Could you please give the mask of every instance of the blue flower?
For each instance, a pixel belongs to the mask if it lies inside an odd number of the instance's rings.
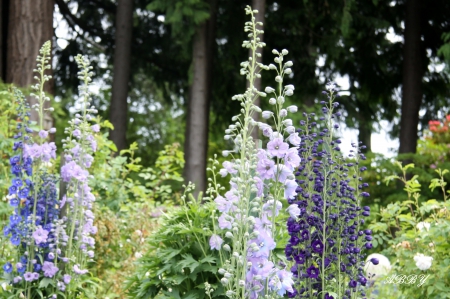
[[[12,244],[16,246],[20,245],[21,240],[19,236],[16,234],[15,234],[11,236],[10,240]]]
[[[11,273],[13,269],[12,264],[9,262],[7,262],[3,267],[5,273]]]

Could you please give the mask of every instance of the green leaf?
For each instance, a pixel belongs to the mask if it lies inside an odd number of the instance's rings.
[[[40,281],[39,286],[39,288],[44,289],[42,288],[47,288],[49,284],[50,285],[54,286],[53,279],[51,278],[44,278]]]

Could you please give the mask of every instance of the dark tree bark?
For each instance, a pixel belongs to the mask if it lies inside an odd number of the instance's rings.
[[[213,52],[215,41],[215,31],[217,0],[210,0],[210,19],[199,26],[194,36],[193,45],[193,59],[192,63],[193,79],[189,93],[189,101],[187,111],[187,121],[185,135],[185,144],[184,148],[185,154],[185,161],[184,177],[187,182],[193,182],[196,187],[193,196],[197,196],[199,192],[205,192],[207,184],[207,174],[206,170],[207,166],[209,116],[210,100],[211,96],[212,62]]]
[[[131,45],[133,9],[133,0],[118,0],[116,19],[115,48],[114,57],[114,69],[111,101],[110,114],[110,120],[115,129],[110,132],[110,138],[116,145],[119,151],[127,147],[126,135],[128,120],[127,114],[128,110],[128,105],[127,101],[130,75]]]
[[[8,17],[8,13],[9,0],[0,0],[0,81],[6,81],[6,45],[7,33]]]
[[[262,22],[264,25],[265,19],[265,12],[266,0],[252,0],[252,10],[258,10],[258,12],[255,16],[256,22]],[[261,91],[262,86],[261,85],[261,78],[255,78],[254,86],[257,90]],[[254,128],[252,132],[252,138],[255,140],[259,139],[259,132],[258,128]],[[262,49],[257,49],[261,56],[256,59],[257,62],[262,63],[262,53]],[[259,121],[260,115],[254,112],[253,117],[255,121]],[[260,106],[260,97],[257,97],[254,103],[256,106]],[[258,29],[264,30],[264,26],[257,26]],[[264,35],[262,34],[259,37],[262,43]],[[249,49],[249,56],[250,58],[253,52]]]
[[[9,2],[7,43],[6,47],[7,51],[6,56],[6,82],[15,84],[20,87],[28,87],[35,83],[33,70],[36,68],[36,58],[42,45],[47,41],[52,40],[53,34],[53,20],[54,0],[35,0],[31,1],[23,0],[15,0]],[[50,115],[46,113],[45,118],[44,128],[48,129],[52,127],[53,121]],[[53,80],[45,84],[45,92],[49,94],[53,94]],[[31,116],[31,120],[36,121],[38,120],[37,112],[32,109]],[[36,99],[33,97],[29,97],[30,105],[36,104]],[[51,75],[51,69],[46,74]],[[46,102],[47,107],[51,104]]]
[[[401,115],[400,126],[400,140],[399,153],[416,153],[418,134],[419,111],[423,96],[422,91],[423,63],[423,48],[421,38],[421,0],[407,0],[406,5],[405,31],[404,36],[403,71]]]
[[[361,144],[365,146],[366,146],[366,150],[363,152],[370,151],[371,151],[371,143],[372,127],[371,123],[363,120],[360,120],[359,124],[359,128],[358,141],[363,143]]]

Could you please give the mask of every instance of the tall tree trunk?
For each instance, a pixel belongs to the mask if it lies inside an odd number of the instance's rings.
[[[28,87],[34,83],[34,78],[35,74],[33,71],[36,67],[36,58],[39,52],[40,47],[47,41],[51,40],[53,36],[53,18],[54,0],[14,0],[10,2],[8,14],[9,18],[8,29],[6,61],[6,82],[15,84],[20,87]],[[45,115],[45,121],[44,128],[49,129],[54,124],[50,115]],[[49,81],[45,87],[45,92],[49,94],[53,94],[53,81]],[[38,117],[36,112],[32,109],[31,120],[37,121]],[[30,105],[36,104],[36,99],[33,97],[29,97]],[[46,73],[51,76],[51,69]],[[51,104],[46,101],[46,105]]]
[[[184,174],[185,180],[195,183],[196,188],[193,196],[197,196],[199,192],[205,192],[207,184],[207,174],[206,170],[207,166],[208,139],[209,127],[209,113],[211,92],[212,66],[213,51],[215,43],[215,26],[216,20],[217,0],[210,0],[210,19],[199,26],[194,36],[193,47],[193,81],[190,88],[188,108],[187,109],[187,121],[185,135],[185,144],[184,148],[186,161],[185,165]]]
[[[401,115],[400,126],[400,140],[399,153],[416,153],[418,134],[419,110],[421,105],[422,98],[423,56],[423,51],[421,37],[421,0],[407,0],[406,5],[405,31],[404,36],[403,71]]]
[[[9,0],[0,0],[0,81],[6,81],[6,46],[8,18],[8,14]]]
[[[371,151],[371,141],[372,127],[371,123],[360,119],[359,124],[359,128],[358,141],[363,143],[361,144],[365,146],[366,146],[366,150],[363,152],[370,151]]]
[[[127,114],[128,110],[128,103],[127,103],[130,74],[131,46],[131,41],[133,24],[132,20],[133,16],[133,0],[118,0],[116,20],[114,63],[114,69],[111,101],[110,114],[110,120],[115,129],[110,132],[110,138],[116,145],[119,151],[127,147],[126,135],[128,120]]]
[[[255,14],[255,18],[256,22],[262,22],[264,25],[265,19],[265,12],[266,0],[252,0],[252,10],[258,10],[258,14]],[[261,91],[262,86],[261,85],[261,78],[255,78],[254,86],[257,90]],[[255,127],[252,133],[252,138],[255,140],[259,139],[259,129]],[[261,54],[261,56],[256,59],[257,62],[262,63],[262,49],[260,47],[257,52]],[[259,121],[260,114],[254,112],[253,117],[255,121]],[[260,106],[260,97],[257,97],[254,103],[256,106]],[[257,26],[257,29],[264,30],[264,26]],[[264,35],[262,34],[259,37],[262,43]],[[252,54],[252,50],[249,50],[249,58]]]

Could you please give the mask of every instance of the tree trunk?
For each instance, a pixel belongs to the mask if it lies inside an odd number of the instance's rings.
[[[132,20],[133,16],[133,0],[118,0],[116,20],[114,63],[114,68],[110,114],[110,121],[114,126],[114,130],[110,131],[110,138],[115,144],[119,151],[127,147],[126,135],[128,120],[127,114],[128,110],[128,103],[127,103],[130,74],[131,46],[131,40],[133,24]]]
[[[255,18],[256,22],[262,22],[264,25],[265,19],[265,12],[266,0],[252,0],[252,10],[258,10],[258,14],[255,14]],[[257,90],[261,91],[262,86],[261,85],[261,78],[255,78],[254,86]],[[259,139],[259,128],[254,128],[252,132],[252,138],[255,140]],[[261,56],[256,59],[257,62],[262,63],[262,49],[260,47],[257,52],[261,54]],[[259,121],[260,116],[259,113],[254,113],[252,118],[256,121]],[[260,97],[257,97],[254,103],[255,105],[260,107]],[[264,30],[264,26],[257,26],[257,29]],[[262,34],[259,37],[262,43],[264,35]],[[249,50],[249,58],[252,54],[252,50]],[[248,86],[248,81],[247,84]]]
[[[363,143],[361,144],[365,146],[366,146],[366,150],[362,151],[365,152],[371,151],[371,141],[372,127],[371,123],[360,119],[359,124],[359,128],[358,141]]]
[[[20,87],[28,87],[35,83],[33,70],[36,68],[36,58],[42,45],[47,41],[52,40],[53,34],[53,18],[54,0],[15,0],[10,2],[8,14],[9,18],[8,27],[6,62],[6,82],[15,84]],[[44,118],[44,128],[48,129],[52,127],[53,123],[51,116],[46,114]],[[45,85],[45,92],[49,94],[53,94],[53,82],[52,80]],[[37,112],[32,109],[31,120],[36,121],[38,120]],[[30,105],[36,104],[36,99],[33,97],[29,97]],[[50,106],[50,102],[46,102],[46,107]],[[51,75],[51,69],[46,74]]]
[[[210,19],[199,26],[194,36],[193,47],[193,81],[190,88],[187,112],[187,121],[185,135],[185,161],[184,177],[187,182],[193,182],[196,187],[193,196],[197,197],[198,193],[206,191],[207,181],[207,174],[206,170],[207,164],[209,117],[209,112],[211,92],[212,64],[213,51],[215,43],[215,31],[217,0],[212,0],[210,3]]]
[[[418,134],[419,110],[421,105],[422,99],[423,58],[423,51],[421,37],[421,0],[407,0],[406,5],[405,31],[404,36],[403,71],[401,115],[400,126],[400,139],[399,154],[406,153],[416,153]]]
[[[6,43],[7,35],[8,15],[7,11],[8,13],[9,0],[0,0],[0,81],[6,82]]]

